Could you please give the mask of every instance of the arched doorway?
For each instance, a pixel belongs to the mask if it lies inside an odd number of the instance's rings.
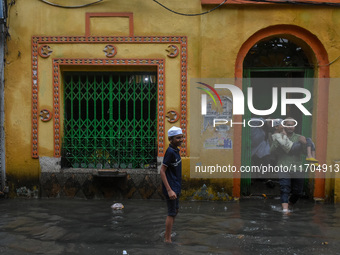
[[[293,25],[275,25],[260,30],[256,32],[243,43],[237,55],[235,66],[235,82],[238,87],[242,89],[243,65],[244,59],[251,48],[257,43],[261,41],[265,38],[276,36],[282,36],[297,39],[310,47],[314,66],[315,78],[329,78],[329,61],[327,52],[323,45],[317,37],[306,29]],[[315,132],[315,141],[317,145],[317,157],[320,163],[326,163],[327,149],[327,139],[323,139],[327,137],[328,127],[328,101],[329,85],[327,79],[319,80],[317,85],[315,88],[315,98],[312,100],[318,104],[317,110],[313,117]],[[242,132],[242,127],[235,127],[234,132],[234,163],[236,167],[241,167],[241,156],[242,146],[241,142]],[[324,174],[320,173],[316,173],[317,177],[314,181],[314,199],[324,198],[325,194],[325,185]],[[239,173],[234,174],[233,187],[233,197],[240,197],[241,191],[241,177]],[[238,115],[234,116],[235,121],[242,121],[243,116]]]
[[[281,88],[286,87],[297,87],[306,89],[310,91],[313,99],[313,84],[312,80],[314,73],[312,54],[308,54],[311,50],[304,42],[284,36],[272,36],[264,39],[258,42],[250,49],[243,62],[243,83],[242,85],[244,93],[247,97],[247,90],[250,86],[253,90],[252,102],[255,109],[262,110],[270,109],[273,100],[272,95],[272,90],[274,86],[278,89],[278,98],[281,97]],[[241,181],[241,195],[258,195],[265,194],[274,196],[279,195],[279,186],[277,180],[272,178],[268,178],[262,179],[254,178],[254,174],[248,173],[243,173]],[[307,137],[311,137],[312,116],[306,116],[294,105],[285,105],[286,116],[281,115],[281,106],[279,103],[275,112],[267,116],[261,116],[253,114],[249,110],[245,114],[245,119],[256,118],[260,117],[267,118],[279,118],[284,119],[289,116],[294,118],[299,123],[296,128],[296,133],[301,134]],[[250,136],[252,128],[247,125],[242,129],[242,152],[241,165],[247,166],[260,164],[256,155],[252,155],[252,142]],[[312,100],[304,105],[309,112],[313,112],[313,105]],[[306,180],[305,189],[305,194],[310,195],[309,184]],[[302,95],[294,94],[289,94],[288,98],[296,98]]]

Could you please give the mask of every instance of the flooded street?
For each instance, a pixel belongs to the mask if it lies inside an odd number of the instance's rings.
[[[340,254],[340,205],[322,204],[315,204],[310,201],[299,201],[291,214],[284,216],[280,210],[279,200],[243,200],[239,202],[192,202],[180,201],[180,212],[175,222],[173,244],[163,244],[166,212],[166,202],[159,200],[135,200],[115,201],[124,203],[125,208],[120,211],[114,211],[110,208],[114,201],[100,200],[66,200],[50,199],[28,200],[13,199],[15,200],[0,200],[0,254],[6,255],[41,254],[101,254],[123,254],[125,250],[129,255],[140,254],[289,254]]]

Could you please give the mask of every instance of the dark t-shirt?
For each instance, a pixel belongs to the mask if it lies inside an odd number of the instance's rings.
[[[178,148],[174,148],[170,145],[166,151],[163,161],[163,165],[167,166],[167,170],[165,171],[167,180],[171,188],[176,194],[180,194],[181,192],[182,173],[182,169],[180,151]],[[162,181],[163,192],[165,196],[168,196],[168,193]]]

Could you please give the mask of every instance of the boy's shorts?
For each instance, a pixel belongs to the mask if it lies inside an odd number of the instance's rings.
[[[179,194],[175,194],[177,195],[177,198],[172,200],[171,200],[168,196],[166,200],[167,202],[168,212],[168,216],[174,216],[172,217],[176,216],[179,208]]]

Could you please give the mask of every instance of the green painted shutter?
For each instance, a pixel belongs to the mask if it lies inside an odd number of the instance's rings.
[[[250,128],[246,123],[245,127],[242,127],[242,143],[241,164],[243,166],[251,166],[251,139]],[[249,86],[250,88],[250,69],[246,69],[245,68],[243,78],[244,76],[242,87],[243,93],[244,95],[245,113],[242,120],[246,120],[246,122],[251,118],[251,114],[249,110],[248,111],[247,100],[248,100],[247,95],[247,90]],[[251,182],[251,173],[241,173],[241,194],[244,195],[248,195],[250,194]]]
[[[64,100],[65,112],[64,121],[63,152],[62,156],[65,167],[82,168],[145,168],[156,167],[157,147],[157,88],[156,73],[98,73],[88,72],[82,73],[64,72]]]

